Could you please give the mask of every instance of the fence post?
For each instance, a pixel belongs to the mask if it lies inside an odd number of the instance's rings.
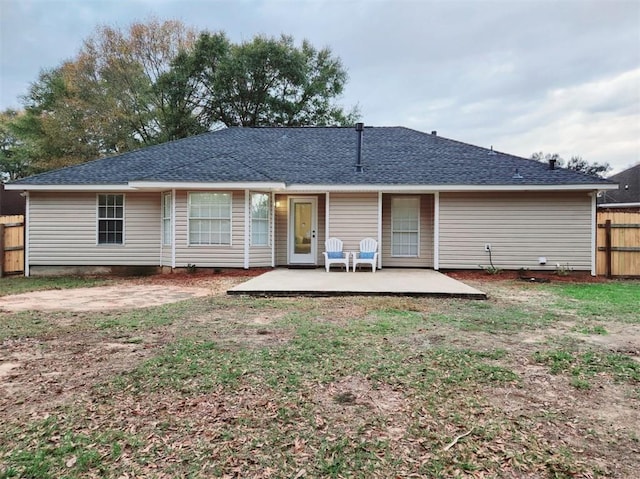
[[[605,244],[606,266],[606,274],[607,278],[612,278],[612,261],[611,238],[611,225],[612,223],[610,219],[607,219],[605,223]]]
[[[0,278],[2,278],[4,274],[4,267],[5,249],[4,236],[5,232],[5,228],[4,224],[0,224]]]

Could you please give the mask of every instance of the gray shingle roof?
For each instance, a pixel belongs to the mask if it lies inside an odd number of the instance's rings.
[[[15,184],[36,185],[76,185],[125,184],[132,181],[186,182],[283,182],[287,184],[370,185],[590,185],[609,182],[602,179],[563,169],[550,170],[547,164],[499,152],[402,127],[365,127],[362,152],[363,171],[356,172],[357,131],[352,127],[250,128],[233,127],[142,149],[18,180]]]

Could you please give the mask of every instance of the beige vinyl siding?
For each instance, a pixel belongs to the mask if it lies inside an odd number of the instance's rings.
[[[434,207],[434,198],[432,194],[420,195],[402,195],[384,194],[383,196],[382,249],[382,263],[383,267],[433,267],[433,249]],[[391,251],[391,241],[392,236],[391,225],[391,199],[394,197],[411,197],[420,196],[420,221],[419,244],[419,253],[418,257],[393,257]]]
[[[160,261],[161,224],[160,219],[160,195],[156,193],[125,193],[124,222],[124,245],[97,244],[97,206],[96,193],[50,193],[30,192],[29,259],[31,265],[81,266],[85,265],[144,266],[158,266]]]
[[[505,269],[555,269],[557,263],[568,264],[573,270],[589,270],[591,266],[591,199],[587,192],[571,193],[558,192],[550,193],[523,192],[519,193],[440,193],[440,267],[444,269],[451,268],[476,269],[481,265],[489,265],[489,255],[484,249],[486,243],[491,243],[494,266]],[[538,257],[547,257],[546,267],[539,266]]]
[[[275,217],[274,222],[275,230],[274,234],[275,242],[275,246],[276,266],[283,266],[288,264],[288,229],[289,201],[290,195],[276,195]],[[306,197],[316,197],[318,210],[317,215],[317,229],[316,233],[317,243],[317,258],[318,264],[324,264],[322,253],[324,250],[325,226],[325,218],[326,202],[324,194],[316,195],[301,195],[295,196]]]
[[[231,245],[189,245],[188,228],[188,191],[177,191],[176,196],[176,267],[186,267],[189,263],[201,267],[244,268],[244,231],[245,226],[244,203],[244,191],[215,191],[221,193],[232,193]]]
[[[358,251],[360,240],[369,237],[378,240],[378,193],[331,193],[329,197],[329,237],[335,237],[343,240],[343,247],[345,251]],[[324,251],[324,235],[321,240],[323,246],[321,251]]]

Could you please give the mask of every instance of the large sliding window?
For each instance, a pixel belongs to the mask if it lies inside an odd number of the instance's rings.
[[[403,257],[417,257],[419,253],[420,197],[392,197],[392,256]]]
[[[168,192],[162,194],[162,231],[163,245],[172,245],[172,193]]]
[[[188,204],[189,214],[189,245],[231,245],[231,237],[232,193],[223,193],[195,192],[189,194]]]
[[[97,200],[97,244],[124,244],[124,194],[99,194]]]
[[[251,246],[269,246],[269,208],[270,206],[269,195],[264,193],[251,193]]]

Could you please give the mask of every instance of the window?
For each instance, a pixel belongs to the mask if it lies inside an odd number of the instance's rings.
[[[269,246],[269,195],[262,193],[251,193],[251,244],[254,246]]]
[[[417,257],[419,251],[418,247],[419,243],[419,217],[420,199],[417,197],[394,197],[392,200],[392,256]]]
[[[232,195],[229,193],[189,193],[189,245],[231,245],[231,221]]]
[[[98,244],[123,244],[124,234],[124,195],[120,194],[98,194]]]
[[[163,193],[162,198],[162,231],[163,245],[171,245],[172,243],[172,193]]]

